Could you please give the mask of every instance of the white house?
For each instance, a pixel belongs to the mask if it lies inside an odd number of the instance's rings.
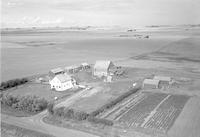
[[[114,64],[110,61],[103,60],[99,60],[98,62],[97,60],[94,66],[93,75],[96,76],[100,77],[105,76],[107,77],[109,75],[109,71],[113,66],[114,68]]]
[[[76,86],[76,82],[75,79],[74,79],[70,76],[66,74],[60,74],[58,75],[57,75],[52,79],[49,81],[50,86],[51,84],[51,89],[55,89],[57,91],[62,91],[73,88]]]

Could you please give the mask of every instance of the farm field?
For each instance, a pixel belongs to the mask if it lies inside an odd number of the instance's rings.
[[[168,136],[173,137],[198,137],[200,134],[200,116],[199,118],[200,110],[200,98],[195,96],[189,99],[189,100],[182,111],[180,115],[177,119],[174,124],[170,129],[168,132]]]
[[[2,63],[1,61],[2,69],[2,80],[4,81],[15,78],[44,73],[53,68],[66,66],[83,62],[87,62],[92,63],[99,59],[119,60],[130,57],[145,53],[152,52],[174,41],[190,36],[192,32],[187,32],[181,33],[181,31],[175,32],[148,32],[150,31],[142,32],[132,32],[131,34],[149,34],[151,38],[147,39],[138,39],[126,37],[121,38],[117,36],[121,34],[129,34],[129,33],[122,31],[66,31],[57,30],[59,31],[37,30],[22,30],[14,31],[3,32],[1,37],[2,43]]]
[[[115,121],[126,127],[134,127],[138,128],[151,129],[152,131],[156,131],[166,133],[170,128],[173,124],[176,119],[181,112],[185,104],[189,98],[189,96],[183,95],[175,95],[162,93],[158,93],[142,92],[127,99],[123,102],[107,112],[106,112],[99,117],[104,118]]]

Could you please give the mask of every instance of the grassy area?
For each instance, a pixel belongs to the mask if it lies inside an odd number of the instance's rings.
[[[38,132],[29,130],[27,129],[22,128],[12,125],[11,125],[1,122],[1,136],[4,137],[53,137],[55,136],[45,134],[43,133]]]
[[[194,97],[190,99],[186,104],[180,115],[177,119],[174,124],[168,132],[168,135],[171,137],[196,137],[200,135],[200,119],[199,115],[200,111],[200,101],[199,97]]]
[[[108,83],[101,83],[97,85],[97,86],[90,90],[86,91],[88,93],[80,98],[80,99],[70,106],[72,108],[76,110],[85,111],[83,112],[89,113],[94,111],[98,108],[99,108],[105,104],[121,95],[129,90],[129,89],[132,85],[132,82],[130,81],[116,81],[118,82]]]
[[[34,96],[39,96],[40,98],[44,98],[49,101],[53,101],[55,97],[62,98],[64,96],[66,97],[72,95],[75,91],[70,90],[69,92],[69,90],[61,92],[54,91],[50,89],[50,85],[40,84],[28,83],[30,84],[26,84],[22,86],[16,87],[18,88],[13,88],[5,91],[5,93],[9,93],[13,95],[20,96],[32,95],[32,96],[36,95]]]

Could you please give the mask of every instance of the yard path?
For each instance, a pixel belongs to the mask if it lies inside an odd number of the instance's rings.
[[[63,101],[60,103],[54,106],[57,108],[60,107],[68,107],[73,103],[79,99],[83,96],[87,95],[89,93],[87,91],[89,90],[84,89],[80,91],[72,96],[68,98],[64,101]]]

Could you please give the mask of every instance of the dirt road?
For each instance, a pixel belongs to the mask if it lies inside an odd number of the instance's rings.
[[[98,136],[94,135],[80,131],[59,127],[52,125],[44,123],[42,119],[47,115],[47,111],[44,111],[39,114],[31,117],[19,117],[9,116],[2,114],[1,113],[1,118],[2,122],[6,122],[5,123],[21,127],[26,129],[33,130],[38,132],[42,132],[43,133],[52,135],[56,137],[96,137]]]
[[[17,117],[1,114],[1,118],[2,122],[6,122],[5,123],[17,126],[27,129],[36,131],[52,135],[56,137],[96,137],[98,136],[94,135],[80,131],[76,130],[59,127],[45,123],[43,122],[43,118],[48,114],[47,110],[44,111],[36,115],[29,117]],[[59,103],[57,107],[60,106],[66,105],[66,106],[70,104],[82,95],[86,94],[85,93],[85,90],[82,90],[71,97],[60,103]]]

